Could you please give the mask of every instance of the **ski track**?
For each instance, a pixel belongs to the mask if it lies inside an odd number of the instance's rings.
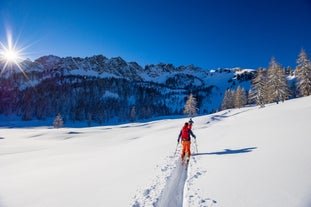
[[[159,203],[162,202],[161,196],[164,189],[166,189],[167,184],[175,170],[177,166],[178,156],[171,156],[166,158],[165,164],[158,165],[155,174],[155,179],[144,188],[137,191],[135,197],[134,195],[133,201],[131,207],[155,207],[160,206]],[[177,150],[176,155],[180,153]]]
[[[179,156],[181,149],[179,148],[174,156],[168,157],[164,165],[158,167],[156,178],[147,188],[138,191],[135,196],[131,207],[183,207],[184,188],[187,178],[187,166],[182,164]]]
[[[188,168],[186,164],[181,164],[181,160],[177,160],[176,167],[176,168],[172,173],[172,174],[168,180],[166,185],[157,204],[158,207],[166,206],[173,207],[181,207],[183,206],[184,188],[185,183],[187,179],[187,176]]]
[[[189,165],[181,164],[181,160],[179,156],[181,149],[178,149],[175,156],[169,157],[166,161],[164,165],[158,166],[158,172],[155,180],[145,188],[137,192],[132,203],[131,207],[188,207],[192,206],[201,207],[209,207],[213,206],[213,200],[206,198],[201,197],[200,194],[199,189],[193,189],[192,183],[202,175],[207,172],[199,169],[193,169],[198,158],[191,156],[190,160]]]

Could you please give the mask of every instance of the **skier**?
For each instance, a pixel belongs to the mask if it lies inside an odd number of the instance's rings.
[[[189,129],[192,129],[192,126],[194,122],[192,119],[193,118],[190,118],[189,123]]]
[[[181,158],[183,162],[184,160],[185,154],[186,156],[186,161],[189,161],[190,156],[191,152],[190,153],[191,136],[196,139],[196,137],[193,133],[191,129],[189,128],[189,124],[187,121],[182,128],[178,136],[178,144],[180,140],[181,137],[182,143],[182,147]]]

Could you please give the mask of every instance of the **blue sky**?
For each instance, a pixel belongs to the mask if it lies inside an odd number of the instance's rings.
[[[260,0],[256,1],[246,0],[112,0],[65,1],[55,0],[51,1],[29,0],[0,0],[0,7],[0,39],[2,43],[6,42],[6,36],[8,29],[12,34],[19,47],[29,46],[25,49],[26,56],[33,60],[44,55],[54,54],[61,57],[72,56],[86,57],[101,54],[109,58],[119,56],[129,62],[134,61],[143,66],[147,64],[171,63],[176,66],[193,64],[204,69],[214,69],[220,67],[237,67],[250,68],[267,67],[272,55],[281,65],[295,67],[298,55],[302,47],[311,57],[311,0]]]

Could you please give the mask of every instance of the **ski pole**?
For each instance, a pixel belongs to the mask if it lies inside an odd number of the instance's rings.
[[[196,139],[194,139],[195,141],[196,152],[198,153],[198,148]]]
[[[174,157],[175,157],[177,150],[179,142],[177,142],[176,148],[174,153]]]

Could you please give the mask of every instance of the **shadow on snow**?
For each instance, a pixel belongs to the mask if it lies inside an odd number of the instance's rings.
[[[224,149],[223,151],[215,152],[211,152],[207,153],[209,152],[201,153],[193,153],[192,156],[196,156],[209,155],[223,155],[234,154],[247,153],[251,152],[255,149],[257,149],[257,147],[250,147],[250,148],[234,149],[235,150],[229,149]]]
[[[220,121],[226,118],[232,117],[246,112],[253,109],[249,108],[248,109],[241,111],[236,112],[232,114],[230,114],[231,110],[231,109],[226,110],[221,114],[216,114],[212,116],[211,115],[210,121],[207,121],[207,124],[211,124],[209,123],[214,122]]]

